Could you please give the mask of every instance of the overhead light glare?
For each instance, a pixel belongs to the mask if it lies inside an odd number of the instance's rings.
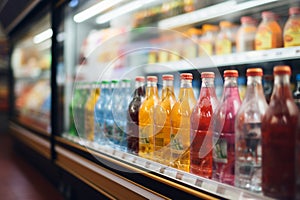
[[[125,0],[104,0],[86,9],[81,12],[76,14],[73,18],[73,19],[76,23],[80,23],[85,21],[96,15],[101,13],[102,12],[115,5]]]
[[[50,28],[38,34],[33,37],[33,43],[38,44],[52,37],[53,33],[52,29]]]

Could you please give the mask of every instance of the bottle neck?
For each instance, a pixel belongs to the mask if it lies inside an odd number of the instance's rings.
[[[147,97],[154,96],[152,95],[158,96],[157,83],[157,82],[148,81],[147,84],[146,93],[146,97]]]
[[[180,88],[192,88],[192,80],[183,80],[185,79],[181,80],[181,83]]]
[[[202,79],[202,83],[201,87],[204,88],[210,88],[214,87],[214,78],[204,78]]]
[[[252,98],[264,98],[264,94],[262,84],[262,77],[260,76],[248,76],[247,79],[247,88],[245,97],[245,101]]]
[[[238,86],[237,82],[237,78],[235,77],[225,77],[224,84],[224,88],[231,87],[229,88],[236,87]]]
[[[290,76],[288,75],[275,75],[274,80],[274,86],[273,93],[271,99],[277,98],[275,99],[281,99],[292,98],[292,94],[290,90]]]
[[[134,96],[137,96],[135,97],[140,96],[144,96],[145,94],[144,86],[144,82],[136,81],[135,86],[135,92]]]
[[[168,87],[173,87],[173,81],[171,80],[163,80],[163,88]]]

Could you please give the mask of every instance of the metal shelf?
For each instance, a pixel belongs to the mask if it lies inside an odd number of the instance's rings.
[[[109,146],[104,146],[96,144],[96,143],[72,136],[67,133],[63,134],[63,136],[66,139],[72,142],[101,153],[120,161],[138,168],[142,169],[147,172],[154,172],[162,175],[166,177],[183,183],[191,186],[198,189],[227,199],[271,199],[260,194],[241,189],[228,185],[211,180],[200,177],[186,172],[172,168],[168,166],[149,160],[115,149]]]
[[[273,49],[269,50],[253,51],[223,55],[218,56],[216,55],[208,57],[201,57],[189,60],[182,60],[174,62],[158,63],[145,68],[145,72],[149,74],[152,73],[160,73],[181,71],[188,70],[195,70],[200,69],[215,68],[225,66],[232,66],[237,65],[258,63],[274,61],[278,61],[292,59],[296,59],[300,58],[300,46],[295,47]]]

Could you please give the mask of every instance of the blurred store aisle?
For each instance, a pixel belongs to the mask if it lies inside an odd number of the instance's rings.
[[[57,189],[50,183],[32,166],[28,163],[20,156],[13,152],[12,138],[8,134],[2,133],[0,135],[0,186],[0,199],[11,200],[49,200],[58,200],[63,199]]]

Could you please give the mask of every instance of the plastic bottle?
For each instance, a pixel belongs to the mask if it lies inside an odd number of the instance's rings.
[[[71,101],[69,105],[69,131],[70,135],[74,136],[78,136],[77,130],[75,125],[74,114],[74,110],[76,110],[76,106],[78,105],[78,102],[80,98],[80,84],[78,83],[74,85],[74,95],[72,97]]]
[[[300,108],[300,74],[297,74],[296,76],[296,80],[297,84],[296,89],[293,94],[293,97],[295,102],[298,107],[299,110]]]
[[[197,103],[192,112],[190,120],[191,125],[190,134],[191,143],[190,152],[190,172],[206,178],[212,178],[212,137],[211,132],[208,131],[210,126],[211,119],[218,105],[218,101],[215,90],[214,83],[215,74],[212,72],[204,72],[200,74],[202,79],[202,84],[199,97]]]
[[[261,136],[261,120],[268,106],[264,96],[262,84],[262,79],[263,73],[262,69],[258,68],[247,69],[247,86],[246,95],[244,100],[236,116],[235,123],[235,186],[246,189],[252,190],[256,192],[261,192]]]
[[[100,95],[95,105],[94,114],[94,121],[95,119],[94,126],[94,141],[99,144],[102,145],[104,145],[108,143],[107,139],[104,134],[104,124],[105,106],[109,100],[110,90],[110,85],[109,87],[110,82],[106,80],[103,80],[101,83],[101,90]]]
[[[85,130],[86,138],[91,141],[95,140],[94,139],[94,112],[95,106],[100,94],[100,89],[99,87],[100,83],[98,82],[93,82],[91,85],[91,91],[87,101],[85,105]]]
[[[135,89],[132,100],[130,102],[128,107],[127,126],[127,151],[134,154],[138,154],[139,146],[139,110],[142,103],[144,99],[145,93],[144,85],[145,79],[145,78],[141,76],[137,76],[135,79]]]
[[[238,71],[234,70],[224,70],[224,77],[225,78],[224,85],[224,89],[221,101],[219,106],[214,114],[212,122],[213,140],[214,147],[213,150],[213,179],[223,183],[226,183],[232,185],[234,184],[235,148],[235,130],[234,125],[235,121],[235,117],[239,108],[241,104],[237,83]]]
[[[192,83],[193,75],[190,73],[182,73],[180,76],[181,82],[179,94],[177,102],[175,103],[171,112],[171,130],[170,151],[171,155],[170,160],[170,165],[175,168],[185,171],[189,172],[190,158],[190,150],[189,152],[190,144],[190,119],[192,111],[196,103],[196,101],[192,87]]]
[[[251,51],[255,49],[254,43],[255,45],[255,36],[257,28],[256,27],[256,19],[255,21],[252,17],[246,16],[242,16],[240,22],[241,20],[241,25],[237,33],[236,43],[237,47],[237,52],[240,52]]]
[[[147,84],[145,100],[142,104],[140,108],[139,115],[139,153],[138,151],[139,156],[149,159],[153,160],[154,144],[154,129],[153,110],[156,105],[158,105],[159,101],[157,86],[157,77],[155,76],[147,76]]]
[[[290,15],[284,27],[284,31],[283,35],[284,39],[284,47],[299,46],[300,46],[300,8],[298,7],[291,7],[289,10],[289,15]]]
[[[170,144],[171,124],[170,117],[171,111],[176,101],[176,98],[174,93],[174,89],[173,82],[174,78],[173,75],[162,75],[163,83],[162,93],[159,104],[155,107],[154,112],[154,141],[155,139],[154,146],[154,161],[164,164],[168,165],[170,160]]]
[[[235,25],[228,21],[221,21],[220,24],[220,31],[217,36],[215,43],[215,49],[216,55],[220,55],[229,54],[235,52],[236,46],[236,38],[235,29],[236,29]]]
[[[202,27],[203,35],[200,37],[199,42],[199,56],[210,56],[214,54],[215,49],[215,45],[214,45],[216,37],[217,37],[218,29],[218,27],[213,25],[208,24],[204,24]]]
[[[294,102],[290,88],[290,80],[291,70],[289,66],[276,66],[274,69],[274,88],[269,106],[262,120],[262,124],[261,128],[263,137],[262,138],[262,188],[264,195],[279,199],[295,199],[296,169],[295,170],[296,163],[295,161],[296,157],[295,153],[296,147],[296,137],[300,135],[298,126],[299,114],[299,110]]]
[[[255,40],[255,49],[258,50],[265,50],[269,49],[282,47],[282,31],[280,26],[276,20],[277,16],[272,12],[266,11],[262,13],[262,21],[259,25],[256,33]]]

